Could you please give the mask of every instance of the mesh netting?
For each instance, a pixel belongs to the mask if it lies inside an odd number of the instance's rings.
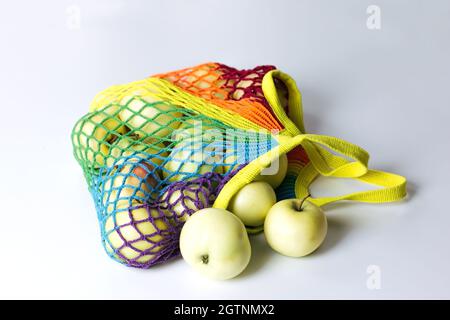
[[[220,107],[234,111],[258,125],[262,128],[280,130],[284,128],[274,115],[272,110],[264,97],[261,86],[262,80],[264,76],[267,72],[275,69],[275,66],[260,66],[252,69],[244,70],[238,70],[222,64],[212,63],[208,63],[194,67],[158,75],[155,76],[169,81],[189,92],[200,97],[207,99]]]
[[[195,95],[212,101],[217,105],[236,112],[260,126],[269,130],[282,130],[283,126],[277,118],[265,97],[262,88],[262,79],[266,73],[277,68],[270,65],[256,67],[252,69],[241,70],[217,63],[207,63],[198,66],[161,74],[155,76],[169,81]],[[294,198],[295,183],[297,172],[288,172],[283,182],[275,191],[279,200]],[[308,157],[302,146],[298,146],[288,154],[290,168],[304,167],[309,161]],[[278,90],[280,101],[286,112],[289,112],[288,105],[289,94],[285,84],[278,79],[274,79]]]
[[[195,111],[157,99],[147,91],[140,89],[123,96],[108,98],[111,102],[84,116],[75,125],[72,135],[75,157],[82,167],[95,203],[101,230],[102,241],[106,251],[113,259],[133,267],[146,268],[179,255],[178,243],[179,233],[187,217],[199,209],[210,207],[226,182],[243,167],[277,145],[270,134],[236,129],[229,125]]]

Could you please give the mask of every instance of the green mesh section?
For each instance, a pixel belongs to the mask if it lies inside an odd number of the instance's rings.
[[[223,183],[247,164],[277,145],[270,134],[237,130],[216,120],[180,107],[138,96],[132,96],[83,116],[76,124],[71,135],[75,157],[82,168],[95,203],[101,230],[103,244],[108,254],[116,260],[131,266],[146,268],[178,254],[178,233],[187,216],[201,208],[211,206]]]

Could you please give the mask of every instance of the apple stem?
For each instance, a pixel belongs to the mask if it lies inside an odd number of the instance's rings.
[[[135,133],[133,133],[128,136],[133,140],[138,140],[139,139],[139,135]]]
[[[296,208],[298,212],[299,211],[303,211],[302,209],[303,205],[307,198],[308,198],[312,195],[310,194],[307,195],[307,196],[302,199],[300,205]]]
[[[118,136],[114,134],[113,134],[111,138],[107,142],[112,145],[117,139],[118,141]]]

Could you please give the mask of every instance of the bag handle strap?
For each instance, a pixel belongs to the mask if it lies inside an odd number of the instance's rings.
[[[288,75],[278,70],[274,70],[265,75],[262,85],[264,94],[278,119],[284,124],[287,132],[292,135],[304,135],[301,144],[310,158],[310,163],[300,170],[295,185],[295,191],[298,198],[308,197],[311,201],[320,206],[340,200],[348,200],[375,203],[391,202],[400,200],[406,196],[406,179],[402,176],[391,173],[368,169],[369,154],[364,149],[337,138],[326,136],[306,134],[303,122],[303,115],[301,99],[301,95],[294,80]],[[326,176],[346,178],[353,178],[363,182],[382,187],[376,190],[359,192],[339,196],[322,198],[311,198],[309,191],[309,186],[319,174]],[[274,77],[283,81],[288,89],[289,96],[288,107],[288,116],[281,105],[274,82]],[[335,155],[330,150],[339,153],[345,157]]]
[[[367,164],[369,157],[368,153],[361,148],[337,138],[331,137],[306,134],[305,140],[302,144],[319,172],[323,175],[327,176],[346,177],[356,177],[364,174],[367,170]],[[262,82],[262,88],[265,96],[276,116],[284,125],[288,134],[296,136],[305,134],[301,96],[294,79],[287,74],[279,70],[272,70],[265,75]],[[288,105],[288,116],[281,104],[275,84],[274,78],[281,80],[287,87],[289,96]],[[325,146],[334,151],[338,152],[357,161],[356,163],[345,161],[341,158],[334,155],[324,148]],[[309,143],[308,141],[316,143]]]
[[[369,154],[363,149],[356,145],[350,143],[344,140],[329,136],[310,134],[305,134],[304,137],[303,147],[307,153],[312,164],[319,173],[324,176],[342,177],[351,178],[361,176],[368,172],[368,166]],[[333,154],[331,150],[342,155],[340,156]],[[350,160],[348,160],[343,157],[344,156]]]
[[[368,153],[359,147],[343,140],[333,137],[309,134],[305,134],[302,144],[310,159],[310,163],[299,171],[295,184],[295,189],[296,197],[301,199],[308,197],[310,201],[317,205],[322,206],[336,201],[347,200],[372,203],[381,203],[398,201],[404,198],[407,194],[406,187],[406,179],[402,176],[391,173],[375,170],[368,170]],[[314,198],[310,196],[309,187],[318,175],[345,178],[352,178],[362,182],[381,187],[380,189],[352,193],[338,196],[318,198]],[[356,160],[351,162],[328,151],[323,147],[326,147],[351,159]]]
[[[373,170],[369,170],[365,175],[353,179],[377,186],[382,187],[382,188],[374,190],[358,192],[337,196],[316,198],[310,197],[309,186],[315,180],[319,173],[310,163],[300,171],[295,183],[295,189],[296,197],[301,198],[308,198],[309,201],[319,206],[323,206],[336,201],[346,200],[370,203],[382,203],[398,201],[404,198],[407,194],[406,187],[406,179],[402,176],[387,172]]]
[[[326,198],[310,198],[311,202],[321,205],[340,200],[349,200],[381,203],[399,200],[406,195],[406,181],[403,177],[389,173],[367,169],[367,153],[362,149],[348,142],[334,137],[306,134],[301,134],[295,137],[282,135],[276,136],[279,145],[246,166],[225,185],[214,203],[215,208],[226,208],[229,201],[235,192],[250,182],[268,165],[281,154],[289,152],[297,146],[302,145],[308,153],[310,161],[307,165],[299,170],[295,185],[295,191],[298,198],[309,197],[309,186],[321,172],[329,176],[351,177],[369,183],[385,187],[384,189]],[[349,161],[341,157],[331,154],[325,147],[348,157],[355,161]]]

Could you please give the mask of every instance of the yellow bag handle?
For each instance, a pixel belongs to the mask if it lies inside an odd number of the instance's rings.
[[[334,137],[320,136],[309,135],[311,142],[316,142],[317,144],[306,141],[302,144],[318,171],[324,176],[347,177],[356,177],[362,175],[367,172],[367,164],[369,157],[368,153],[358,146],[349,144],[342,140]],[[262,89],[267,100],[278,119],[282,122],[286,129],[280,134],[287,134],[293,136],[305,134],[305,129],[303,121],[303,114],[301,96],[294,79],[279,70],[272,70],[265,75],[262,82]],[[285,112],[281,104],[274,81],[274,77],[282,81],[287,86],[289,98],[288,103],[289,117]],[[349,158],[358,159],[358,163],[349,163],[344,161],[341,157],[337,157],[325,149],[322,145],[326,145],[331,149],[335,151],[340,150],[341,153]]]
[[[296,197],[303,198],[309,194],[308,188],[310,183],[322,172],[329,176],[350,177],[354,178],[363,177],[368,173],[367,164],[368,157],[367,152],[357,146],[343,140],[337,138],[326,136],[310,134],[300,134],[296,136],[281,135],[275,136],[279,144],[278,146],[258,158],[247,165],[226,184],[214,203],[214,207],[219,208],[226,208],[231,197],[241,188],[252,181],[268,165],[282,154],[286,153],[300,145],[304,147],[310,158],[310,163],[305,167],[298,170],[298,175],[296,183]],[[323,147],[326,147],[352,159],[354,161],[349,161],[337,156],[333,155]],[[316,149],[308,146],[321,143]]]
[[[304,139],[301,144],[310,158],[310,163],[302,168],[294,168],[298,173],[295,185],[295,193],[298,198],[308,197],[310,201],[320,206],[337,201],[346,200],[374,203],[380,203],[397,201],[402,199],[407,195],[406,184],[406,179],[402,176],[391,173],[368,169],[369,154],[359,147],[337,138],[317,135],[305,134],[302,110],[301,95],[293,79],[288,75],[278,70],[274,70],[265,75],[262,85],[264,94],[275,114],[285,127],[288,134],[293,135],[305,135]],[[326,176],[346,178],[353,178],[363,182],[382,187],[381,189],[353,193],[339,196],[319,198],[311,198],[309,190],[309,186],[319,174]],[[288,88],[289,96],[288,106],[289,112],[289,118],[281,105],[273,79],[274,77],[283,81]],[[349,158],[357,161],[349,161],[330,152],[324,146]]]
[[[368,170],[368,166],[369,154],[363,149],[355,145],[338,138],[328,136],[309,134],[304,134],[305,141],[302,145],[307,153],[314,167],[321,175],[326,176],[349,178],[358,177],[364,175]],[[341,157],[334,155],[323,147],[326,147],[347,157],[356,161],[348,161]]]
[[[369,170],[365,175],[353,179],[377,186],[384,187],[381,189],[359,192],[344,195],[329,197],[315,198],[311,197],[309,190],[309,186],[319,174],[310,163],[300,171],[295,184],[295,189],[296,197],[301,199],[306,198],[311,202],[319,206],[322,206],[334,202],[344,200],[348,200],[371,203],[381,203],[397,201],[403,199],[406,195],[406,179],[402,176],[391,173],[374,170]]]

